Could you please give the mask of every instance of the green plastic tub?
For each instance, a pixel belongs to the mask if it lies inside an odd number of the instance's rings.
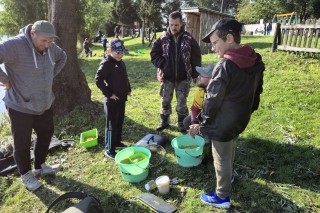
[[[115,160],[118,165],[120,169],[122,174],[122,178],[127,182],[136,183],[140,182],[144,180],[148,177],[149,169],[149,163],[151,155],[151,151],[145,147],[133,146],[134,147],[129,147],[122,150],[117,153],[115,157]],[[132,159],[132,156],[142,155],[142,154],[148,157],[147,158],[140,161],[132,164],[130,160],[130,156]],[[136,153],[141,153],[139,154]],[[125,163],[122,162],[127,162]]]
[[[180,136],[176,137],[172,140],[171,144],[174,149],[178,164],[184,167],[190,167],[197,166],[202,163],[203,155],[202,157],[203,152],[203,148],[205,144],[205,140],[200,136],[196,135],[194,139],[187,134]],[[196,148],[184,148],[182,149],[183,146],[188,147],[188,146],[193,147],[193,146]]]
[[[95,146],[98,144],[97,137],[98,139],[98,133],[97,129],[94,129],[81,133],[80,138],[80,142],[83,146],[87,148]]]

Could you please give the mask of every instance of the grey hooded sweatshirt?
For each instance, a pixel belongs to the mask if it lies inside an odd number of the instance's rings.
[[[34,47],[30,37],[30,32],[32,25],[28,25],[20,30],[20,34],[5,41],[0,43],[0,64],[4,64],[6,70],[6,74],[0,67],[0,82],[4,84],[10,82],[11,88],[7,90],[3,99],[7,107],[23,113],[38,115],[42,114],[46,110],[50,108],[55,98],[52,90],[53,78],[61,71],[65,64],[67,59],[67,56],[65,52],[53,42],[51,44],[41,55]]]

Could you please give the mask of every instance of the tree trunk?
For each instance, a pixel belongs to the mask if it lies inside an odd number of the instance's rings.
[[[145,30],[145,23],[144,19],[142,23],[141,34],[141,40],[142,44],[145,44],[144,39],[145,32],[144,34]]]
[[[48,0],[48,20],[54,25],[56,32],[60,39],[56,40],[57,45],[61,47],[66,52],[68,59],[63,69],[55,78],[53,84],[53,91],[56,98],[53,104],[53,110],[55,114],[65,114],[73,110],[78,105],[91,103],[91,91],[88,86],[85,75],[80,68],[78,61],[76,48],[77,40],[76,11],[76,0]]]

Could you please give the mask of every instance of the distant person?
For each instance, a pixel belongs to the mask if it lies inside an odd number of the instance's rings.
[[[160,95],[162,97],[160,115],[160,122],[156,129],[157,131],[161,131],[169,126],[169,118],[172,113],[172,104],[171,106],[174,90],[176,95],[177,103],[176,110],[178,118],[178,131],[185,133],[186,129],[183,124],[183,120],[188,114],[187,98],[190,90],[190,84],[192,81],[196,84],[198,73],[195,68],[197,66],[201,66],[201,53],[199,45],[192,35],[186,31],[183,25],[181,12],[175,11],[169,15],[169,26],[166,32],[162,33],[165,34],[155,41],[150,54],[153,65],[158,68],[158,80],[161,82]]]
[[[85,41],[83,43],[83,48],[85,52],[86,57],[90,57],[88,56],[92,57],[92,51],[90,47],[89,39],[87,38],[85,38]]]
[[[19,35],[0,43],[0,63],[4,64],[7,74],[0,69],[0,85],[5,87],[6,93],[3,99],[7,108],[11,124],[11,130],[14,142],[14,158],[21,176],[22,184],[28,189],[33,191],[39,188],[42,184],[37,178],[50,174],[55,174],[62,166],[58,164],[53,166],[48,166],[45,162],[49,147],[54,131],[52,104],[55,98],[52,90],[53,78],[61,71],[65,64],[67,59],[66,53],[54,43],[54,38],[58,38],[55,33],[54,26],[49,22],[44,20],[40,20],[21,29]],[[37,136],[37,140],[34,145],[34,169],[32,170],[30,162],[30,152],[32,129],[34,130]]]
[[[103,36],[102,41],[101,42],[103,47],[104,53],[105,55],[107,48],[107,44],[108,42],[106,36]]]
[[[98,33],[95,37],[94,39],[94,43],[99,42],[101,39],[103,35],[102,31],[101,31],[99,28]]]
[[[231,204],[229,196],[234,178],[232,172],[235,154],[236,143],[240,133],[244,131],[250,119],[253,112],[258,109],[260,98],[262,92],[264,64],[260,55],[253,50],[249,45],[240,45],[242,25],[237,21],[229,18],[225,18],[216,22],[210,31],[201,41],[212,44],[212,49],[221,59],[215,66],[212,73],[212,77],[206,89],[207,93],[201,113],[198,116],[199,124],[194,124],[190,126],[189,134],[193,137],[200,132],[202,136],[211,140],[212,146],[213,162],[215,170],[216,182],[214,192],[201,194],[200,198],[203,203],[220,208],[229,208]]]
[[[120,31],[120,27],[118,26],[117,25],[114,29],[114,34],[115,36],[113,37],[118,38],[119,37]]]
[[[272,29],[272,23],[270,22],[266,24],[268,25],[266,27],[267,35],[270,35],[270,33]]]
[[[122,127],[124,119],[125,111],[125,104],[127,100],[127,96],[131,94],[131,87],[129,81],[125,64],[122,59],[124,54],[125,48],[122,41],[117,38],[113,38],[109,43],[109,47],[111,52],[102,61],[98,69],[95,77],[95,81],[97,86],[101,91],[104,96],[103,103],[104,101],[104,110],[106,119],[105,136],[106,145],[105,149],[105,156],[114,159],[116,154],[116,147],[126,147],[126,145],[122,143]],[[109,136],[108,131],[112,131],[111,138]]]

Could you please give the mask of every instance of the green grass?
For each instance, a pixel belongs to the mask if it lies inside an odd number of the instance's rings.
[[[236,179],[230,195],[232,206],[229,212],[320,212],[320,167],[319,118],[320,96],[319,59],[302,57],[298,55],[282,52],[270,53],[273,38],[269,36],[243,36],[241,44],[249,44],[262,55],[266,68],[264,80],[264,88],[259,109],[254,113],[246,130],[241,134],[237,145],[234,172]],[[66,116],[55,118],[55,135],[65,138],[74,138],[77,143],[67,150],[58,149],[48,155],[47,162],[51,164],[60,163],[65,167],[54,177],[40,178],[45,186],[35,192],[28,191],[21,185],[20,178],[17,174],[0,177],[0,212],[44,212],[46,206],[62,193],[69,191],[80,191],[92,194],[100,199],[106,212],[147,212],[151,211],[138,201],[137,196],[145,192],[144,183],[161,175],[167,175],[172,178],[177,176],[186,180],[184,185],[188,187],[185,198],[180,196],[179,190],[173,188],[169,195],[162,196],[156,190],[152,192],[177,208],[182,213],[210,212],[228,212],[202,204],[199,198],[201,193],[215,191],[215,178],[210,147],[205,147],[202,164],[193,168],[185,168],[178,165],[170,143],[165,146],[168,161],[167,165],[150,169],[148,178],[140,183],[134,184],[123,181],[118,165],[103,156],[104,149],[103,142],[105,122],[102,107],[102,95],[95,85],[93,80],[102,57],[98,56],[103,52],[102,44],[93,44],[93,51],[98,55],[92,58],[80,58],[81,67],[87,78],[88,84],[92,92],[92,101],[97,103],[97,107],[80,106]],[[159,84],[156,79],[156,68],[151,64],[149,55],[151,47],[141,45],[141,39],[124,38],[125,45],[129,52],[124,58],[132,88],[132,95],[127,102],[125,122],[123,128],[123,139],[126,144],[132,145],[148,133],[167,135],[171,139],[182,134],[177,131],[177,114],[171,115],[171,127],[160,133],[155,131],[159,118],[160,99],[159,94]],[[99,134],[99,145],[87,150],[79,144],[80,133],[97,127]],[[203,65],[219,61],[215,54],[207,54],[202,57]],[[196,87],[193,85],[188,102],[190,107]],[[71,203],[67,202],[52,211],[59,212]],[[146,54],[136,54],[137,49],[146,49]],[[6,127],[7,119],[0,123],[2,128]],[[8,131],[0,131],[3,137]],[[177,103],[174,98],[173,107]]]

